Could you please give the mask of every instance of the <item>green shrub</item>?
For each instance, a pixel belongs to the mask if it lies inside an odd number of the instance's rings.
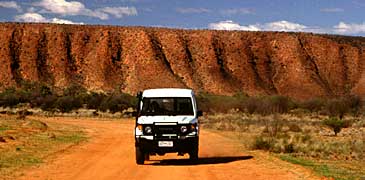
[[[77,97],[75,96],[86,95],[87,93],[87,89],[82,86],[78,84],[73,84],[69,86],[63,91],[63,96],[72,96]]]
[[[18,103],[19,105],[20,101],[18,97],[17,98],[16,94],[7,94],[3,96],[0,103],[1,103],[2,106],[7,107],[15,107]]]
[[[341,98],[337,99],[333,99],[328,101],[326,105],[326,109],[329,116],[333,117],[337,117],[341,119],[343,118],[346,113],[350,110],[347,100],[344,98]]]
[[[54,111],[55,107],[56,109],[57,96],[53,95],[48,95],[46,96],[42,96],[35,99],[31,102],[31,106],[34,107],[39,107],[44,111]]]
[[[288,97],[275,95],[277,96],[257,97],[249,97],[245,102],[245,108],[247,112],[251,114],[254,113],[265,115],[273,114],[278,113],[287,113],[290,109],[294,107],[294,104]]]
[[[245,108],[248,113],[251,114],[255,113],[260,105],[260,100],[258,98],[254,97],[251,97],[247,99],[245,103]]]
[[[271,107],[271,112],[274,113],[286,113],[288,112],[290,107],[290,103],[291,103],[289,98],[288,97],[276,95],[277,96],[273,96],[269,97],[269,103]]]
[[[82,106],[82,100],[78,98],[71,96],[63,96],[58,98],[55,104],[55,107],[60,110],[60,111],[64,113],[69,112],[75,109],[81,108]]]
[[[351,115],[358,116],[361,110],[362,106],[362,102],[360,97],[356,95],[352,95],[346,98],[348,102],[348,107],[350,108],[350,112],[353,114]]]
[[[345,125],[345,122],[343,120],[336,118],[332,117],[327,119],[326,119],[323,121],[324,125],[328,126],[328,127],[332,128],[335,134],[336,137],[337,135]]]
[[[243,111],[244,109],[244,102],[246,99],[248,97],[241,93],[237,94],[233,96],[216,95],[204,93],[198,93],[200,94],[196,96],[198,104],[199,109],[205,112],[218,113],[226,113],[233,109]]]
[[[292,153],[296,152],[294,143],[292,142],[288,142],[289,136],[285,135],[286,136],[276,137],[270,137],[265,135],[261,135],[256,137],[254,142],[253,143],[253,149],[268,151],[278,153]]]
[[[295,151],[294,144],[292,143],[288,143],[290,144],[285,144],[284,147],[284,153],[294,153]]]
[[[48,96],[53,94],[52,89],[46,85],[37,82],[33,82],[23,81],[21,84],[21,88],[17,90],[17,92],[21,98],[22,101],[25,102],[29,102],[39,97],[43,97]]]
[[[17,89],[13,87],[9,88],[4,91],[0,93],[0,106],[7,107],[13,107],[21,103],[30,103],[32,107],[39,105],[39,103],[35,103],[40,99],[38,98],[48,96],[53,94],[52,90],[48,86],[37,83],[32,83],[25,81],[21,83],[21,88]]]
[[[50,87],[46,86],[47,85],[42,85],[39,90],[39,93],[41,97],[44,97],[52,95],[53,93]]]
[[[270,137],[276,137],[281,134],[282,134],[283,130],[284,123],[285,124],[287,124],[286,120],[281,119],[279,115],[275,114],[272,119],[268,120],[265,121],[265,128],[263,132],[264,133],[265,133]]]
[[[104,100],[100,103],[99,110],[104,111],[104,112],[108,110],[112,113],[120,112],[124,112],[122,111],[125,110],[131,107],[133,107],[133,109],[136,105],[136,98],[128,94],[120,93],[122,94],[116,94],[110,95],[107,97],[102,99]]]
[[[21,102],[16,92],[15,88],[10,88],[8,89],[7,89],[3,92],[0,95],[0,106],[5,107],[14,107]]]
[[[324,107],[325,105],[325,101],[321,99],[317,98],[313,98],[315,99],[311,99],[307,101],[305,101],[301,103],[300,103],[299,107],[310,111],[311,112],[317,112],[321,111]]]
[[[99,107],[101,103],[106,97],[106,95],[101,93],[99,93],[91,92],[89,95],[88,94],[84,100],[84,103],[86,103],[88,109],[99,109]]]
[[[253,149],[263,150],[268,151],[272,150],[274,145],[273,139],[271,138],[261,136],[257,136],[259,137],[256,137],[253,145]]]

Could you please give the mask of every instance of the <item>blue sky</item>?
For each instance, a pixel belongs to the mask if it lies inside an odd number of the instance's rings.
[[[365,0],[223,0],[106,0],[28,0],[16,1],[0,0],[0,21],[27,22],[37,22],[60,23],[70,24],[74,23],[85,24],[97,24],[127,26],[153,26],[192,29],[248,30],[249,31],[299,31],[321,33],[340,34],[358,36],[365,36]]]

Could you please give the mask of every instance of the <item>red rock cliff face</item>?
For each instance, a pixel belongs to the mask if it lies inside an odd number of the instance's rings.
[[[299,33],[251,32],[233,31],[179,30],[151,28],[62,25],[40,24],[23,24],[1,23],[0,28],[0,78],[2,87],[16,86],[25,80],[45,82],[50,85],[58,87],[65,87],[73,83],[81,84],[90,90],[101,90],[106,91],[119,88],[128,93],[133,93],[147,88],[170,87],[192,88],[197,91],[218,94],[230,95],[241,92],[251,95],[266,94],[264,95],[278,94],[300,99],[316,97],[330,97],[348,94],[357,94],[365,97],[365,38],[318,35]]]

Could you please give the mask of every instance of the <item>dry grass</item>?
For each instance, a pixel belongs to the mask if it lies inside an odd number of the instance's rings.
[[[79,127],[75,127],[68,125],[64,125],[49,123],[45,123],[41,121],[37,120],[24,119],[24,120],[17,119],[16,116],[0,116],[0,170],[0,179],[12,179],[17,171],[25,167],[36,165],[43,162],[46,157],[58,151],[85,140],[86,138],[85,134],[81,131]]]
[[[232,112],[228,114],[222,114],[208,115],[202,118],[202,122],[203,128],[206,128],[223,131],[233,131],[239,133],[239,137],[246,148],[266,150],[279,155],[285,155],[289,160],[296,161],[292,158],[298,158],[300,163],[300,160],[313,162],[313,166],[316,165],[321,168],[323,164],[334,169],[338,168],[344,171],[340,175],[335,172],[330,171],[320,172],[320,168],[314,168],[319,174],[338,179],[350,179],[357,176],[365,176],[365,172],[363,168],[365,164],[365,116],[352,117],[345,116],[346,126],[335,136],[332,129],[327,126],[323,123],[329,117],[316,114],[280,114],[263,116],[261,115],[253,115],[236,112]]]

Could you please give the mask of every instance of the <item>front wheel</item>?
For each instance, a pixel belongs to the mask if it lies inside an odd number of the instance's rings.
[[[136,147],[135,149],[136,153],[136,163],[139,165],[143,165],[145,160],[145,156],[143,152],[140,147]]]
[[[150,156],[149,153],[145,153],[144,155],[145,161],[149,161],[150,160]]]
[[[192,161],[197,161],[198,159],[198,147],[195,147],[189,154],[189,159]]]

